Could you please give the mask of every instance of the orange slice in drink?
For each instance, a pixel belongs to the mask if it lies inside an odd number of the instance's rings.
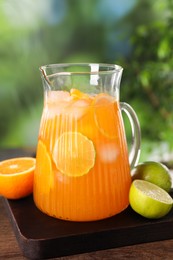
[[[106,137],[111,139],[116,138],[117,134],[116,129],[117,131],[117,123],[119,122],[116,122],[117,117],[116,113],[118,112],[115,109],[115,99],[107,94],[101,93],[96,96],[94,102],[93,101],[94,109],[94,117],[95,123],[100,132]]]
[[[46,147],[42,141],[40,140],[38,141],[37,150],[37,159],[35,175],[35,180],[36,186],[38,182],[39,184],[39,188],[41,193],[48,193],[53,185],[54,184],[53,179],[53,174],[51,160]]]
[[[35,158],[29,157],[22,157],[18,158],[8,159],[0,162],[0,194],[9,199],[17,199],[25,197],[29,195],[33,192],[33,181],[35,166],[35,162],[36,162]]]
[[[90,140],[84,135],[78,132],[64,132],[57,140],[54,147],[53,155],[53,159],[58,170],[64,174],[68,175],[69,176],[76,177],[81,176],[87,174],[94,165],[95,163],[95,149],[92,141]]]
[[[77,89],[74,89],[74,88],[70,90],[70,92],[71,96],[77,99],[84,99],[91,100],[92,99],[91,96],[87,95],[89,94],[84,93]]]

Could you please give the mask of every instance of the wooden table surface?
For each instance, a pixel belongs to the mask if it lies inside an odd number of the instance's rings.
[[[149,260],[149,259],[153,260],[162,259],[173,259],[173,239],[167,240],[156,242],[141,244],[112,249],[94,252],[71,256],[56,258],[53,259],[70,260],[88,260],[95,259],[93,260],[106,259],[110,260],[115,259],[140,259],[145,260],[145,259]],[[12,229],[11,224],[7,216],[4,206],[2,202],[2,198],[0,198],[0,259],[5,260],[5,259],[14,260],[22,260],[27,259],[22,256],[21,252]]]
[[[131,246],[127,246],[118,248],[93,252],[70,256],[57,258],[52,259],[69,260],[89,260],[93,259],[97,260],[102,259],[133,259],[151,260],[164,259],[173,259],[173,239],[167,240],[141,244]],[[0,260],[10,259],[13,260],[23,260],[28,258],[23,257],[15,236],[9,219],[6,212],[5,208],[3,204],[2,197],[0,197]],[[24,155],[24,152],[20,150],[0,150],[0,160],[16,156]],[[28,155],[28,149],[25,154]]]

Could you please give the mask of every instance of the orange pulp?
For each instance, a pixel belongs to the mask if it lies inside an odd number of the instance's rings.
[[[33,192],[33,184],[35,165],[36,161],[35,158],[29,157],[18,157],[20,158],[15,158],[7,159],[3,161],[0,162],[0,194],[9,199],[19,199],[25,197],[29,195]]]

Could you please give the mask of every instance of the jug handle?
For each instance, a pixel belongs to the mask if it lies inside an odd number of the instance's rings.
[[[131,149],[129,153],[129,162],[132,169],[138,162],[140,154],[141,138],[141,133],[139,121],[137,116],[135,112],[132,107],[128,104],[124,102],[120,102],[120,105],[121,111],[124,111],[128,118],[130,122],[132,133],[132,140]]]

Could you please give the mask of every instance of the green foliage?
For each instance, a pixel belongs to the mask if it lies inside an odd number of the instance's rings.
[[[140,120],[143,138],[153,141],[162,142],[167,142],[173,147],[173,87],[173,54],[172,50],[173,34],[172,28],[173,24],[173,4],[171,0],[162,1],[154,1],[150,7],[150,13],[152,13],[152,21],[146,24],[144,20],[136,26],[131,37],[132,45],[132,51],[129,57],[121,60],[121,62],[125,68],[125,75],[122,82],[123,87],[122,96],[125,100],[131,99],[131,103],[137,112]],[[149,1],[145,1],[145,4],[149,4]]]
[[[0,45],[0,146],[35,145],[41,112],[41,104],[43,100],[41,80],[38,67],[45,64],[69,62],[88,62],[117,63],[124,67],[124,71],[121,86],[121,100],[130,103],[136,111],[140,121],[142,132],[142,149],[145,153],[141,156],[146,159],[145,155],[153,153],[153,150],[157,150],[159,144],[162,148],[162,143],[167,143],[166,148],[161,149],[165,154],[173,145],[173,61],[172,43],[173,39],[173,0],[159,0],[155,1],[145,0],[137,1],[127,14],[121,18],[116,17],[115,2],[106,0],[90,0],[86,1],[76,0],[51,1],[43,0],[36,1],[32,0],[0,0],[0,23],[1,27],[0,34],[1,38]],[[128,137],[130,138],[130,129],[128,125]],[[127,7],[120,3],[122,9]],[[111,2],[114,9],[111,13]],[[53,6],[59,4],[58,8]],[[101,10],[100,6],[104,2]]]

